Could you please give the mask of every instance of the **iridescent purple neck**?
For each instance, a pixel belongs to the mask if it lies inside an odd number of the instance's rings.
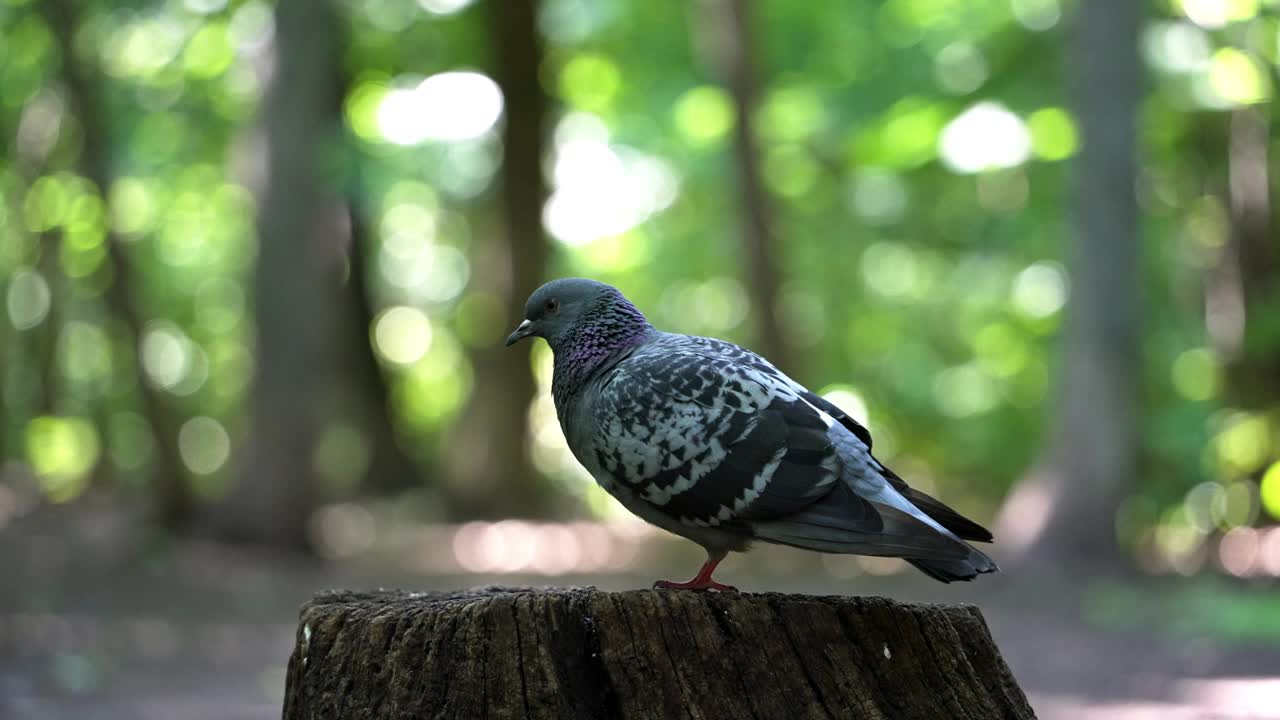
[[[616,290],[605,295],[585,311],[577,323],[560,337],[555,338],[551,344],[554,355],[554,368],[552,390],[557,407],[572,399],[593,375],[621,354],[642,343],[653,329],[640,311]]]

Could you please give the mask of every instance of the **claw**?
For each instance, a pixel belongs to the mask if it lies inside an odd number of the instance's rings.
[[[710,590],[725,592],[739,592],[736,587],[720,583],[709,578],[702,580],[695,578],[685,582],[680,582],[665,580],[658,580],[653,585],[653,589],[659,589],[705,591]]]
[[[714,590],[724,592],[738,592],[737,588],[717,582],[712,578],[712,574],[717,566],[728,553],[724,551],[708,552],[708,558],[694,578],[685,582],[680,582],[665,580],[656,581],[653,585],[653,589],[679,589],[699,591]]]

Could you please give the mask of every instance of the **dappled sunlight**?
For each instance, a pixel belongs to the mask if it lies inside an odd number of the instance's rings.
[[[543,211],[544,224],[553,237],[570,246],[580,246],[601,238],[624,233],[672,204],[678,193],[678,177],[664,161],[628,147],[609,143],[608,132],[598,118],[583,114],[572,114],[563,119],[556,131],[552,176],[553,191]]]
[[[492,129],[502,114],[503,100],[501,90],[488,76],[476,72],[454,71],[430,76],[416,83],[404,78],[386,92],[378,106],[376,118],[379,131],[386,141],[399,145],[414,145],[428,141],[455,142],[479,138]]]
[[[939,138],[938,155],[948,167],[959,173],[974,173],[990,169],[1015,167],[1027,161],[1031,152],[1031,135],[1025,123],[1001,104],[993,102],[981,102],[965,110],[944,127]]]

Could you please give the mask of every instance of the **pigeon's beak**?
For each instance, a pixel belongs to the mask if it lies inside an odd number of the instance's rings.
[[[520,340],[534,333],[535,328],[531,320],[525,319],[507,338],[505,342],[505,346],[509,347]]]

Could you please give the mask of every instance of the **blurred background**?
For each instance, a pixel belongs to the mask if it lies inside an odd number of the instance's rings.
[[[702,552],[634,521],[588,479],[566,450],[548,393],[552,357],[543,342],[502,349],[530,291],[549,277],[582,274],[616,284],[662,329],[724,337],[750,346],[867,424],[879,457],[906,478],[995,529],[1004,574],[961,587],[935,584],[891,561],[766,548],[726,561],[721,578],[747,590],[886,594],[919,601],[980,603],[1009,662],[1043,717],[1280,718],[1280,236],[1274,219],[1280,7],[1278,0],[700,0],[690,3],[581,0],[0,0],[0,718],[276,718],[297,606],[317,590],[340,585],[439,588],[485,584],[589,584],[618,590],[693,574]]]

